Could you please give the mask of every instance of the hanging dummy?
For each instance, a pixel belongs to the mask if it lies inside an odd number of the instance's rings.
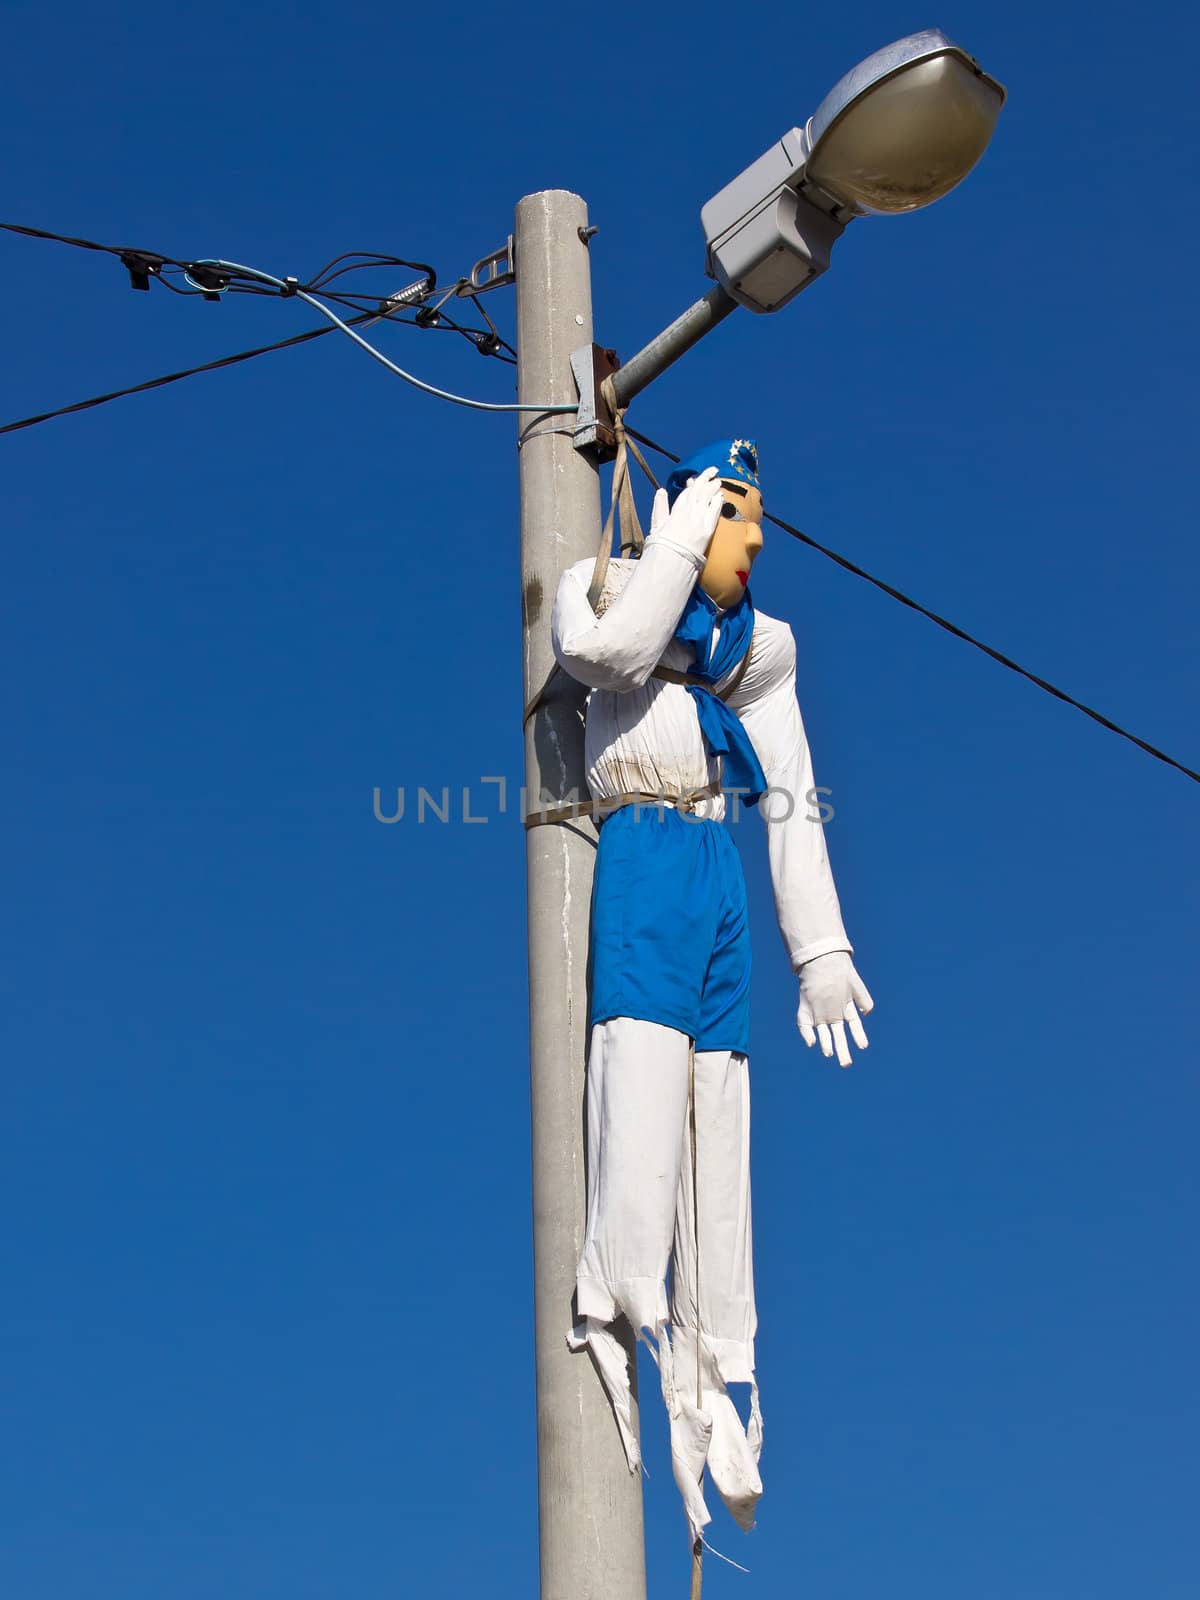
[[[789,627],[754,610],[747,585],[762,544],[762,496],[753,441],[721,440],[681,462],[656,496],[650,531],[639,560],[612,560],[591,600],[592,561],[568,568],[559,584],[551,623],[558,665],[587,688],[586,776],[600,826],[592,911],[593,1021],[587,1072],[588,1225],[577,1277],[577,1317],[571,1343],[591,1350],[611,1399],[631,1470],[640,1464],[626,1355],[610,1324],[623,1314],[654,1350],[669,1416],[673,1465],[695,1552],[710,1516],[704,1500],[704,1469],[740,1526],[749,1529],[762,1488],[758,1467],[762,1428],[754,1361],[755,1315],[749,1179],[749,932],[742,867],[724,822],[734,805],[755,806],[764,818],[778,923],[799,988],[798,1026],[805,1043],[849,1066],[848,1034],[861,1049],[868,1045],[860,1017],[873,1003],[852,962],[820,823],[808,798],[816,783],[795,690],[795,644]],[[726,1387],[749,1384],[749,1424],[743,1426]]]

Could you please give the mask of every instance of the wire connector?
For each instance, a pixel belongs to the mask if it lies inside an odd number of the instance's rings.
[[[120,252],[120,259],[130,274],[130,285],[134,290],[148,292],[150,287],[150,277],[159,275],[165,259],[152,253],[129,249]]]
[[[214,268],[213,264],[206,262],[188,262],[184,273],[185,281],[201,292],[204,299],[209,302],[219,302],[229,286],[230,280],[228,274]]]
[[[281,296],[285,298],[295,297],[299,288],[299,281],[297,277],[293,276],[286,276],[283,280],[283,285],[280,291]]]

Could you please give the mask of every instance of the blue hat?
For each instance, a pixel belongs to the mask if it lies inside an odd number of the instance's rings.
[[[743,482],[759,487],[757,447],[755,441],[746,439],[726,439],[714,442],[693,453],[678,463],[668,475],[665,485],[672,507],[688,482],[709,467],[716,467],[720,478]]]

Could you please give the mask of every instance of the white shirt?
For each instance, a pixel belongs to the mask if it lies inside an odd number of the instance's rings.
[[[650,677],[659,664],[684,672],[693,665],[691,651],[672,637],[704,561],[660,529],[647,539],[640,560],[611,561],[597,616],[586,599],[594,563],[589,559],[570,567],[560,580],[552,615],[552,647],[562,669],[589,688],[585,751],[589,791],[597,801],[628,793],[679,795],[717,782],[718,764],[705,747],[693,698],[685,686]],[[795,691],[796,648],[790,626],[756,611],[748,668],[727,702],[742,720],[770,785],[758,807],[767,824],[769,859],[779,928],[795,972],[806,962],[833,951],[853,952],[843,924],[815,798],[812,762]],[[703,802],[696,810],[720,822],[727,812],[724,795]],[[735,676],[733,671],[718,683],[718,690]]]

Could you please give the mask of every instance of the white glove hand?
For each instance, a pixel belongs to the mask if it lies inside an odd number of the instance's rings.
[[[810,1048],[818,1040],[824,1057],[831,1057],[836,1049],[837,1062],[844,1068],[852,1063],[846,1036],[846,1023],[858,1048],[867,1049],[868,1041],[859,1014],[871,1012],[874,1003],[847,953],[838,951],[817,957],[802,966],[799,973],[800,999],[797,1020],[801,1036]]]
[[[715,467],[709,467],[689,482],[679,495],[673,507],[669,507],[666,489],[657,490],[652,510],[650,533],[661,532],[703,562],[720,516],[724,498]]]

